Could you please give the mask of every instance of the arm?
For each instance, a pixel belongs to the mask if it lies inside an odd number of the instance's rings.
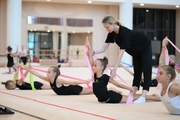
[[[110,79],[109,82],[120,88],[126,89],[132,92],[134,90],[132,88],[125,85],[121,84],[116,81],[112,79]]]
[[[177,84],[172,84],[170,88],[170,92],[173,94],[180,95],[180,86]]]
[[[111,79],[115,77],[118,66],[121,60],[125,50],[123,49],[121,49],[118,56],[116,63],[112,71],[111,72]]]
[[[132,71],[122,64],[119,65],[122,67],[129,73],[133,76],[134,76],[134,73]]]
[[[18,54],[18,46],[17,44],[17,48],[16,52],[11,54],[12,55]]]
[[[86,53],[90,61],[91,67],[93,64],[93,57],[91,51],[92,53],[92,50],[90,44],[88,40],[86,40],[86,44],[85,45],[87,49],[87,53]]]
[[[22,85],[23,81],[23,79],[21,77],[17,82],[18,85]],[[27,69],[25,73],[24,74],[25,79],[28,73]]]
[[[0,54],[0,56],[7,56],[7,54]]]
[[[163,40],[162,45],[162,49],[159,60],[159,65],[161,66],[166,65],[167,61],[166,60],[166,52],[169,52],[168,51],[166,47],[166,46],[168,43],[167,37],[166,36]],[[167,53],[167,54],[168,54],[169,53]]]
[[[180,68],[179,68],[175,66],[175,68],[178,74],[177,77],[178,84],[180,85]]]
[[[87,84],[91,81],[86,80],[88,81],[84,81],[74,80],[67,80],[58,78],[57,80],[56,80],[58,85],[66,84],[73,85],[83,84]]]
[[[114,69],[118,69],[116,68],[118,67],[123,55],[125,50],[123,49],[124,50],[121,49],[118,56],[116,63],[114,67]]]
[[[18,80],[19,71],[19,67],[21,66],[17,65],[17,70],[14,75],[13,80]]]
[[[27,68],[25,67],[24,69],[36,76],[43,80],[48,81],[46,82],[50,82],[48,78],[47,77],[42,75],[37,72],[32,70],[33,69]]]
[[[94,54],[98,54],[102,53],[106,51],[110,44],[111,43],[104,43],[103,47],[100,49],[96,51],[93,51]]]

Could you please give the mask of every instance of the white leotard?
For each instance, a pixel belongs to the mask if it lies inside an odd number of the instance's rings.
[[[178,83],[180,86],[180,72],[177,77],[178,77]]]
[[[27,51],[25,49],[19,52],[20,57],[26,57],[27,55]]]
[[[162,96],[160,95],[161,100],[169,112],[173,114],[180,114],[180,95],[173,97],[169,97],[168,92],[170,87],[173,83],[172,81],[168,86],[168,87],[164,96]]]

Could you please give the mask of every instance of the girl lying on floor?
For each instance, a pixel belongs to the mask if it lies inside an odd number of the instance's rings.
[[[18,65],[16,73],[14,75],[14,79],[16,80],[7,80],[6,82],[2,82],[3,85],[5,85],[6,89],[11,90],[15,90],[13,89],[19,88],[21,90],[32,90],[31,84],[27,82],[24,81],[23,78],[18,79],[19,69],[20,65],[19,67]],[[36,90],[39,90],[50,89],[50,86],[46,84],[42,83],[38,81],[34,81],[34,86]],[[24,74],[24,78],[25,77],[28,75],[28,71],[27,70]]]

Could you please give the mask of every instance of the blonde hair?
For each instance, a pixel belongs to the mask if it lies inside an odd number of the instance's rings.
[[[113,16],[109,15],[108,15],[104,17],[102,21],[102,23],[106,23],[111,24],[115,23],[115,24],[123,26],[122,25],[120,22],[121,21],[116,20]]]
[[[106,58],[105,56],[102,60],[102,58],[97,59],[100,63],[102,67],[103,65],[103,68],[102,73],[103,73],[107,66],[108,62],[107,56]]]
[[[166,74],[170,74],[171,76],[170,81],[173,81],[176,77],[176,73],[174,69],[170,66],[169,65],[165,65],[160,67],[166,71]]]
[[[53,66],[49,67],[53,69],[52,70],[55,74],[56,72],[55,81],[61,73],[60,74],[60,69],[58,69],[62,66],[59,65],[57,66]]]

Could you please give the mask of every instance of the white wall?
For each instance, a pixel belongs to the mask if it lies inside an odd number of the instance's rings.
[[[107,32],[104,28],[101,22],[104,16],[111,13],[116,17],[118,17],[118,5],[116,6],[111,6],[91,5],[78,5],[68,4],[48,3],[28,2],[23,2],[23,18],[26,22],[27,20],[27,16],[47,17],[66,18],[72,18],[89,19],[93,19],[93,27],[89,28],[84,28],[86,29],[83,31],[88,31],[86,30],[90,29],[90,31],[93,31],[92,36],[92,48],[95,50],[99,49],[103,44],[107,36]],[[60,26],[62,27],[59,27],[59,31],[65,32],[69,33],[67,32],[73,31],[73,27],[69,28],[71,27]],[[43,27],[42,25],[35,25],[37,26],[31,25],[32,26],[37,28],[33,28],[37,30],[38,30],[38,26],[41,30]],[[110,55],[108,52],[106,52],[102,54],[99,56],[106,56]],[[117,55],[115,51],[115,54],[111,54],[111,58],[116,58]],[[24,37],[23,40],[27,41],[27,35],[22,36]],[[114,64],[113,61],[115,59],[113,59],[109,61],[110,64]],[[30,29],[29,27],[31,26],[27,25],[23,27],[27,28],[25,29]],[[116,52],[116,48],[114,47],[109,49],[113,50],[111,52],[115,50]],[[23,30],[23,34],[27,34],[27,32]],[[54,26],[49,26],[52,27]],[[76,30],[78,29],[77,27]],[[67,48],[62,48],[65,49]]]

